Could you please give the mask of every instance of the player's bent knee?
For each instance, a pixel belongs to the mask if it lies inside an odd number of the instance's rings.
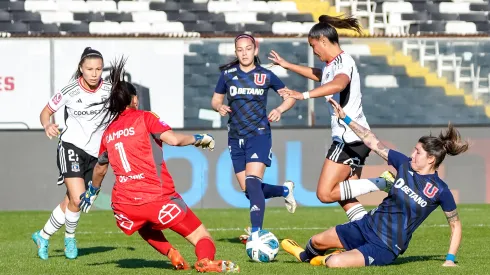
[[[330,192],[317,192],[317,198],[323,203],[332,203],[337,201],[332,197]]]
[[[337,255],[334,255],[329,258],[328,259],[325,264],[329,268],[339,268],[344,267],[344,266],[341,259],[342,258]]]

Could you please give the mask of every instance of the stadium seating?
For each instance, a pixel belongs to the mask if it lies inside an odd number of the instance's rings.
[[[295,1],[176,1],[114,1],[110,0],[98,1],[68,0],[31,0],[11,2],[7,0],[0,0],[0,25],[2,31],[13,33],[29,33],[33,34],[44,33],[54,34],[57,30],[61,33],[122,34],[151,34],[197,32],[204,34],[212,33],[221,34],[225,33],[230,34],[246,31],[257,33],[269,33],[286,34],[307,33],[313,22],[313,15],[299,13]]]
[[[490,124],[490,118],[486,116],[484,108],[480,106],[471,107],[466,105],[463,97],[447,97],[442,87],[429,87],[422,77],[409,77],[404,66],[390,66],[384,56],[371,56],[368,45],[360,43],[352,44],[344,39],[343,46],[344,50],[354,56],[361,75],[361,83],[363,91],[363,107],[370,124],[375,125],[390,125],[394,126],[413,125],[445,124],[449,121],[460,124]],[[184,60],[185,74],[184,106],[184,127],[225,127],[227,118],[220,118],[218,114],[211,111],[211,99],[219,73],[218,66],[233,59],[233,44],[229,43],[204,41],[194,44],[189,44],[189,50]],[[306,65],[308,46],[306,42],[261,42],[259,56],[264,62],[264,66],[268,66],[266,55],[272,48],[280,53],[288,53],[286,58],[292,62]],[[299,101],[294,108],[283,115],[283,119],[278,123],[273,123],[272,126],[302,126],[307,125],[308,119],[307,101]],[[285,71],[279,67],[275,66],[271,68],[284,82],[287,86],[300,91],[306,90],[308,86],[307,80],[293,73]],[[324,99],[314,99],[314,126],[326,126],[330,124],[328,112]],[[281,103],[280,97],[271,90],[268,99],[268,111]],[[315,59],[315,66],[321,68],[322,64]]]

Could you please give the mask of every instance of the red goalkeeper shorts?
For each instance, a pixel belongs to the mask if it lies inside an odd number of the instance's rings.
[[[152,229],[159,230],[170,229],[184,237],[186,237],[199,227],[202,223],[199,219],[185,203],[180,197],[171,197],[168,199],[163,199],[140,205],[119,204],[115,203],[112,206],[117,225],[125,234],[130,235],[137,231],[147,224],[151,225]]]

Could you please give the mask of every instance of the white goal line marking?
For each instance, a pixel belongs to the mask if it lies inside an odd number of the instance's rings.
[[[290,231],[311,230],[319,230],[317,231],[326,230],[332,227],[279,227],[275,228],[265,228],[271,232],[278,231]],[[235,227],[237,228],[207,228],[208,231],[213,232],[220,232],[218,231],[224,232],[239,231],[244,232],[245,228],[241,228]],[[102,232],[90,231],[80,231],[75,234],[123,234],[123,231],[106,231]],[[422,225],[418,228],[425,228],[446,227],[450,226],[447,224],[431,224],[427,225]],[[465,228],[488,227],[490,227],[490,225],[486,224],[475,224],[467,225],[467,224],[462,227]]]

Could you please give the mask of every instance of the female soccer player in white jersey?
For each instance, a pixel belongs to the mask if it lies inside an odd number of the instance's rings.
[[[328,98],[332,97],[341,103],[348,115],[361,125],[369,129],[368,123],[362,109],[360,80],[359,73],[353,58],[342,50],[339,44],[339,38],[335,28],[349,29],[361,32],[359,22],[355,19],[350,17],[346,18],[332,17],[323,14],[319,19],[319,23],[313,26],[309,32],[308,41],[314,53],[325,65],[323,69],[313,68],[292,64],[283,59],[275,51],[271,51],[269,59],[276,64],[312,80],[321,82],[321,86],[309,91],[302,93],[285,88],[278,92],[286,99],[291,97],[300,100],[323,97]],[[343,122],[336,117],[329,103],[325,108],[329,108],[331,115],[332,138],[333,142],[326,156],[318,183],[316,194],[319,200],[324,203],[338,202],[346,212],[347,216],[351,221],[359,219],[367,212],[355,198],[345,199],[346,192],[340,192],[340,196],[333,193],[334,188],[340,183],[347,180],[360,178],[363,166],[370,150]],[[374,181],[386,185],[386,180]],[[383,190],[387,186],[378,186],[378,189]],[[354,189],[360,185],[354,185]]]
[[[67,191],[64,199],[53,211],[49,219],[43,228],[32,235],[32,239],[38,247],[38,256],[44,260],[48,258],[49,237],[65,224],[65,256],[70,259],[78,257],[78,250],[76,245],[75,232],[80,215],[79,203],[81,194],[85,192],[87,184],[91,180],[93,168],[97,162],[98,153],[100,142],[104,129],[97,129],[105,112],[104,105],[92,105],[105,100],[109,97],[111,86],[109,82],[104,82],[101,76],[103,68],[103,57],[99,51],[86,47],[82,54],[74,76],[74,81],[67,85],[52,97],[39,116],[47,136],[51,138],[58,136],[58,125],[51,122],[51,116],[62,107],[65,106],[65,128],[59,138],[57,154],[57,164],[59,171],[58,185],[65,183]]]
[[[447,155],[455,156],[468,150],[468,143],[463,141],[458,131],[450,123],[447,130],[436,136],[429,135],[419,138],[410,157],[384,146],[372,132],[358,123],[344,112],[343,108],[333,99],[329,99],[334,109],[336,116],[344,122],[363,142],[397,171],[395,184],[381,204],[359,220],[336,226],[311,237],[305,249],[301,248],[295,241],[286,239],[281,242],[283,248],[302,262],[308,262],[313,265],[324,265],[331,268],[348,267],[379,266],[388,265],[394,262],[397,257],[405,252],[414,232],[433,211],[440,206],[444,212],[451,229],[450,245],[443,266],[456,266],[455,260],[462,236],[462,228],[454,198],[447,184],[439,177],[437,170]],[[346,252],[324,255],[326,250],[332,248],[345,248]]]

